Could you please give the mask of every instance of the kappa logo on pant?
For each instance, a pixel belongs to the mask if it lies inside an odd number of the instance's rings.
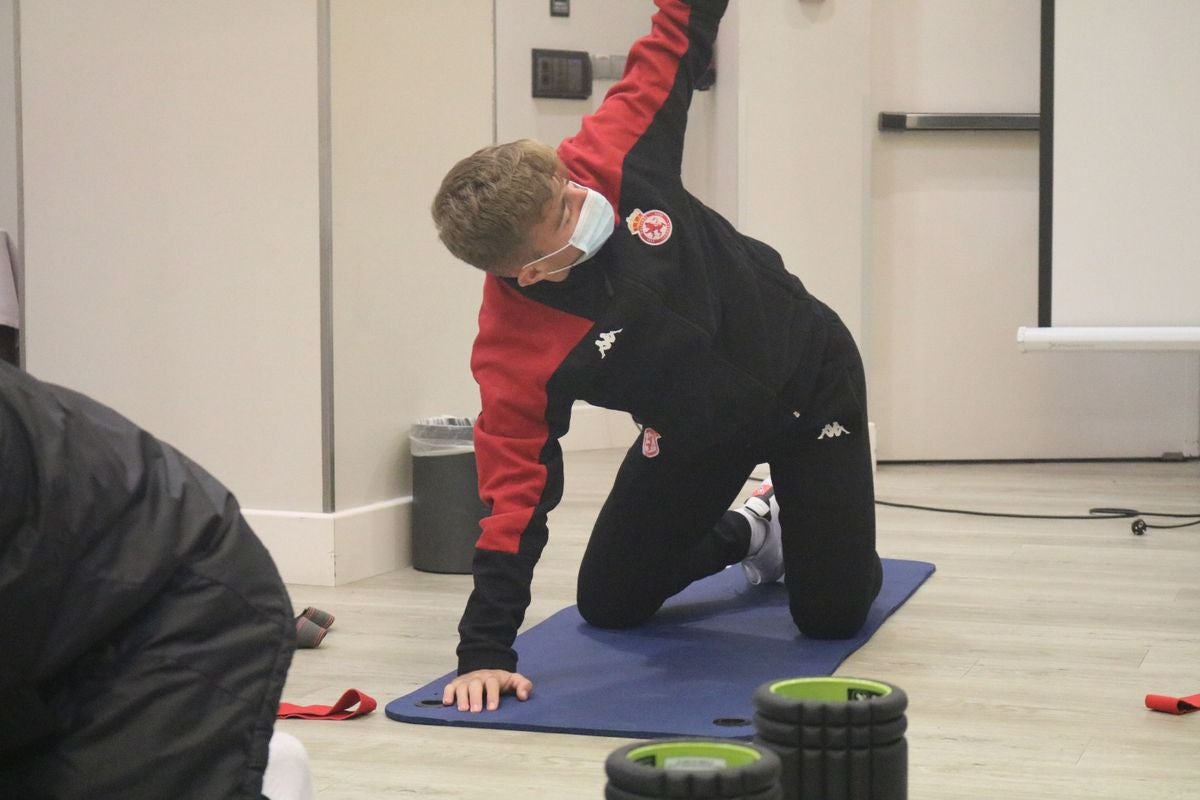
[[[822,431],[818,437],[818,440],[828,438],[834,438],[839,437],[844,434],[850,434],[851,431],[843,427],[840,423],[835,421],[833,423],[825,425]]]

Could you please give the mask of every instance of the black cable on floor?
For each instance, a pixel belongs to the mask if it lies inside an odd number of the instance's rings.
[[[1168,529],[1189,527],[1200,524],[1200,513],[1145,512],[1134,509],[1110,507],[1091,508],[1088,515],[1050,515],[1007,513],[945,508],[876,500],[876,505],[931,512],[1003,518],[1053,520],[1093,520],[1134,519],[1131,528],[1135,534],[1141,535],[1148,529]],[[1167,525],[1146,523],[1143,517],[1157,517],[1191,519],[1191,522]]]
[[[1191,522],[1167,525],[1152,525],[1146,524],[1144,527],[1154,529],[1173,529],[1189,527],[1200,525],[1200,519],[1197,519]]]
[[[1145,512],[1134,509],[1114,507],[1101,507],[1089,509],[1089,515],[1043,515],[994,512],[944,508],[878,500],[874,501],[878,505],[905,509],[986,517],[1052,520],[1097,520],[1132,519],[1131,528],[1135,534],[1142,535],[1147,529],[1172,529],[1189,527],[1200,525],[1200,513]],[[1144,521],[1144,517],[1155,517],[1189,519],[1193,521],[1177,524],[1149,524]],[[766,477],[752,474],[748,480],[762,481]]]

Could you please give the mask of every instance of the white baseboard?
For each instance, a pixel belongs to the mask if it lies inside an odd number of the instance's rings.
[[[411,497],[403,497],[332,513],[299,512],[243,509],[243,514],[271,554],[285,583],[330,586],[340,585],[409,566],[411,562]]]

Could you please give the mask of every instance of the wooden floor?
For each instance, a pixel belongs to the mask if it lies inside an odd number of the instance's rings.
[[[1049,521],[998,519],[880,508],[878,546],[881,556],[932,561],[938,571],[837,674],[887,680],[908,692],[909,796],[915,800],[1012,798],[1200,798],[1200,713],[1176,717],[1146,710],[1145,693],[1184,695],[1200,692],[1200,526],[1132,535],[1128,521]],[[379,699],[380,709],[369,717],[344,722],[282,720],[278,727],[299,737],[309,750],[318,798],[485,798],[495,800],[602,798],[604,758],[626,739],[402,725],[385,718],[383,705],[453,668],[456,627],[471,579],[404,570],[338,588],[290,586],[296,608],[313,605],[334,613],[338,621],[319,649],[298,651],[283,696],[289,703],[332,703],[345,688],[355,687]],[[1168,512],[1200,511],[1200,463],[1046,464],[880,466],[876,481],[880,500],[1019,513],[1079,514],[1096,505]],[[527,626],[573,603],[575,572],[591,525],[622,455],[617,450],[567,453],[567,495],[551,518],[551,539],[536,574]]]

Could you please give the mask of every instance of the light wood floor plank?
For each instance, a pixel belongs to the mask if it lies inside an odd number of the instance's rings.
[[[939,570],[837,674],[887,680],[908,693],[909,795],[916,800],[1047,798],[1200,798],[1200,714],[1178,717],[1151,712],[1143,707],[1143,695],[1200,693],[1200,526],[1133,536],[1127,520],[1069,521],[996,519],[879,508],[880,555],[933,561]],[[458,620],[471,578],[403,570],[339,588],[289,586],[297,610],[312,604],[336,614],[336,624],[319,649],[297,652],[283,697],[291,703],[331,703],[349,686],[376,696],[382,708],[369,717],[346,722],[280,721],[280,728],[300,737],[310,752],[319,799],[392,797],[537,800],[603,797],[603,758],[628,740],[398,724],[385,718],[382,705],[452,668]],[[1166,512],[1200,511],[1200,463],[882,465],[876,482],[881,500],[1020,513],[1085,514],[1092,506],[1122,506]],[[574,602],[575,569],[621,456],[621,451],[567,452],[567,494],[551,518],[551,539],[537,571],[527,626]]]

